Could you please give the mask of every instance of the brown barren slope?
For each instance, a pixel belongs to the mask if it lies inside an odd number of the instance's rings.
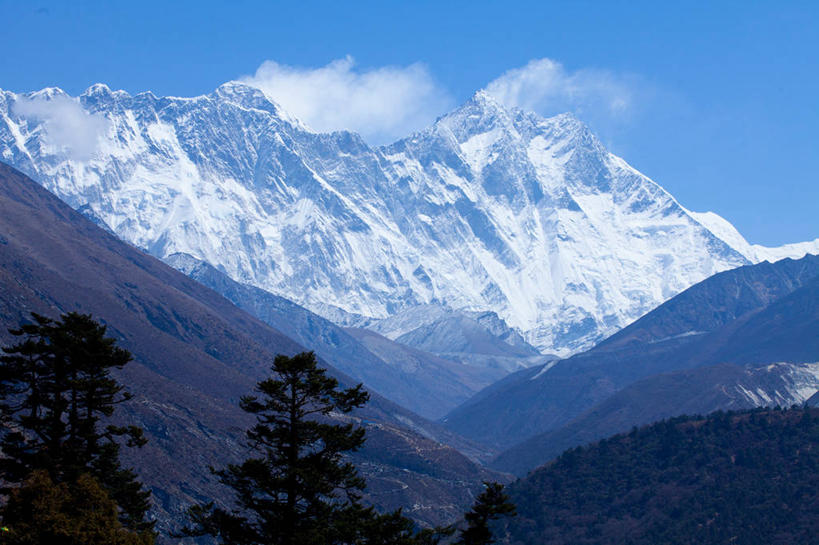
[[[183,519],[185,509],[192,502],[220,496],[225,491],[213,484],[207,465],[221,466],[246,452],[242,444],[242,431],[249,422],[237,407],[238,397],[251,391],[254,383],[267,374],[272,356],[277,353],[293,354],[305,348],[244,312],[219,295],[102,230],[22,174],[0,162],[0,340],[5,346],[12,340],[5,330],[18,325],[33,311],[51,316],[73,310],[89,313],[109,326],[109,330],[136,358],[119,376],[136,397],[123,408],[121,418],[145,426],[150,444],[128,458],[152,490],[160,529],[164,532]],[[471,503],[473,491],[491,474],[442,442],[478,451],[457,436],[375,395],[368,407],[355,415],[367,426],[370,443],[356,458],[367,474],[372,502],[383,508],[408,507],[406,513],[430,524],[453,518]],[[351,379],[331,369],[345,383]]]

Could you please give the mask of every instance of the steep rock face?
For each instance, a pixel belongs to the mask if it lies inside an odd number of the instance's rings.
[[[582,123],[568,114],[545,120],[532,114],[505,110],[488,95],[479,92],[471,101],[424,132],[385,148],[401,178],[414,180],[413,193],[427,196],[420,206],[421,218],[429,218],[426,239],[434,244],[452,232],[467,232],[444,276],[457,279],[458,284],[480,294],[500,316],[523,331],[527,340],[544,351],[564,354],[589,345],[691,284],[691,280],[747,261],[699,225],[664,190],[609,153]]]
[[[75,100],[56,88],[23,95],[0,91],[0,157],[28,174],[96,222],[158,258],[183,252],[210,264],[233,279],[281,295],[325,316],[350,315],[381,319],[418,305],[433,304],[456,310],[493,311],[540,351],[565,355],[593,344],[683,289],[713,273],[763,258],[764,250],[732,247],[738,239],[717,217],[692,215],[656,184],[607,151],[583,124],[568,114],[548,119],[502,107],[483,91],[423,132],[382,148],[371,148],[353,133],[312,134],[254,88],[228,82],[209,95],[192,98],[157,97],[148,92],[133,96],[96,84]],[[66,137],[67,121],[84,129]],[[780,250],[797,254],[813,246]]]

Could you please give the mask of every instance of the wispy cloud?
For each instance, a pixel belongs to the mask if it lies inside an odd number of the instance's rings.
[[[390,66],[364,70],[358,69],[352,57],[348,56],[318,68],[307,68],[284,65],[273,61],[265,61],[252,76],[245,76],[240,80],[260,89],[270,98],[315,130],[328,131],[345,129],[355,131],[372,143],[386,143],[427,126],[436,118],[454,105],[451,95],[437,83],[424,65],[418,63],[407,66]]]
[[[27,98],[21,97],[15,102],[13,110],[15,114],[41,123],[44,134],[44,142],[52,153],[65,155],[71,159],[82,161],[90,159],[95,155],[100,139],[109,128],[110,122],[103,115],[87,113],[76,99],[66,96],[53,96],[48,98],[42,97]]]
[[[547,58],[533,60],[524,66],[507,71],[486,86],[486,90],[505,105],[549,115],[570,111],[578,114],[581,118],[589,116],[594,117],[625,118],[633,112],[640,83],[636,77],[598,69],[567,70],[561,63]]]

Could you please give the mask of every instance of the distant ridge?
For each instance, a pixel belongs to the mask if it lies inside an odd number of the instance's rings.
[[[630,427],[680,413],[685,405],[673,405],[674,395],[658,396],[650,386],[652,377],[667,373],[726,363],[742,366],[778,363],[810,364],[819,360],[819,256],[810,255],[798,260],[786,259],[773,264],[765,262],[720,273],[689,288],[587,352],[559,361],[518,372],[483,390],[445,418],[445,424],[463,435],[495,445],[515,445],[497,459],[496,466],[522,473],[555,456],[562,450]],[[598,411],[594,425],[584,414],[610,399],[623,412],[633,396],[635,412],[621,419]],[[700,379],[691,384],[680,383],[678,389],[693,397],[700,393],[693,384],[705,385]],[[727,407],[716,404],[700,405],[696,408],[707,411]],[[638,404],[641,395],[655,400],[656,404]],[[742,396],[749,405],[737,405],[734,409],[755,405]],[[569,425],[577,435],[565,435]],[[644,381],[641,389],[636,381]],[[730,396],[721,400],[728,404]]]
[[[494,375],[474,366],[461,365],[384,339],[379,343],[377,334],[366,330],[344,329],[290,301],[255,287],[237,283],[210,265],[185,254],[173,254],[165,259],[166,263],[222,295],[247,312],[281,331],[304,346],[308,346],[337,369],[363,382],[370,389],[426,418],[437,419],[492,381]]]

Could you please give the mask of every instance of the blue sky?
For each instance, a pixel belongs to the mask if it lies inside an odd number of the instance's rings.
[[[0,88],[20,92],[56,85],[75,95],[97,81],[132,92],[151,90],[160,95],[188,96],[207,93],[224,81],[245,77],[281,96],[281,102],[318,129],[343,125],[359,130],[371,141],[383,141],[428,122],[488,85],[513,102],[549,115],[570,109],[593,127],[610,149],[661,184],[691,210],[713,210],[730,220],[750,242],[772,245],[819,238],[819,7],[817,2],[658,2],[253,2],[245,0],[226,2],[45,2],[0,0]],[[334,89],[331,93],[310,93],[317,86]]]

